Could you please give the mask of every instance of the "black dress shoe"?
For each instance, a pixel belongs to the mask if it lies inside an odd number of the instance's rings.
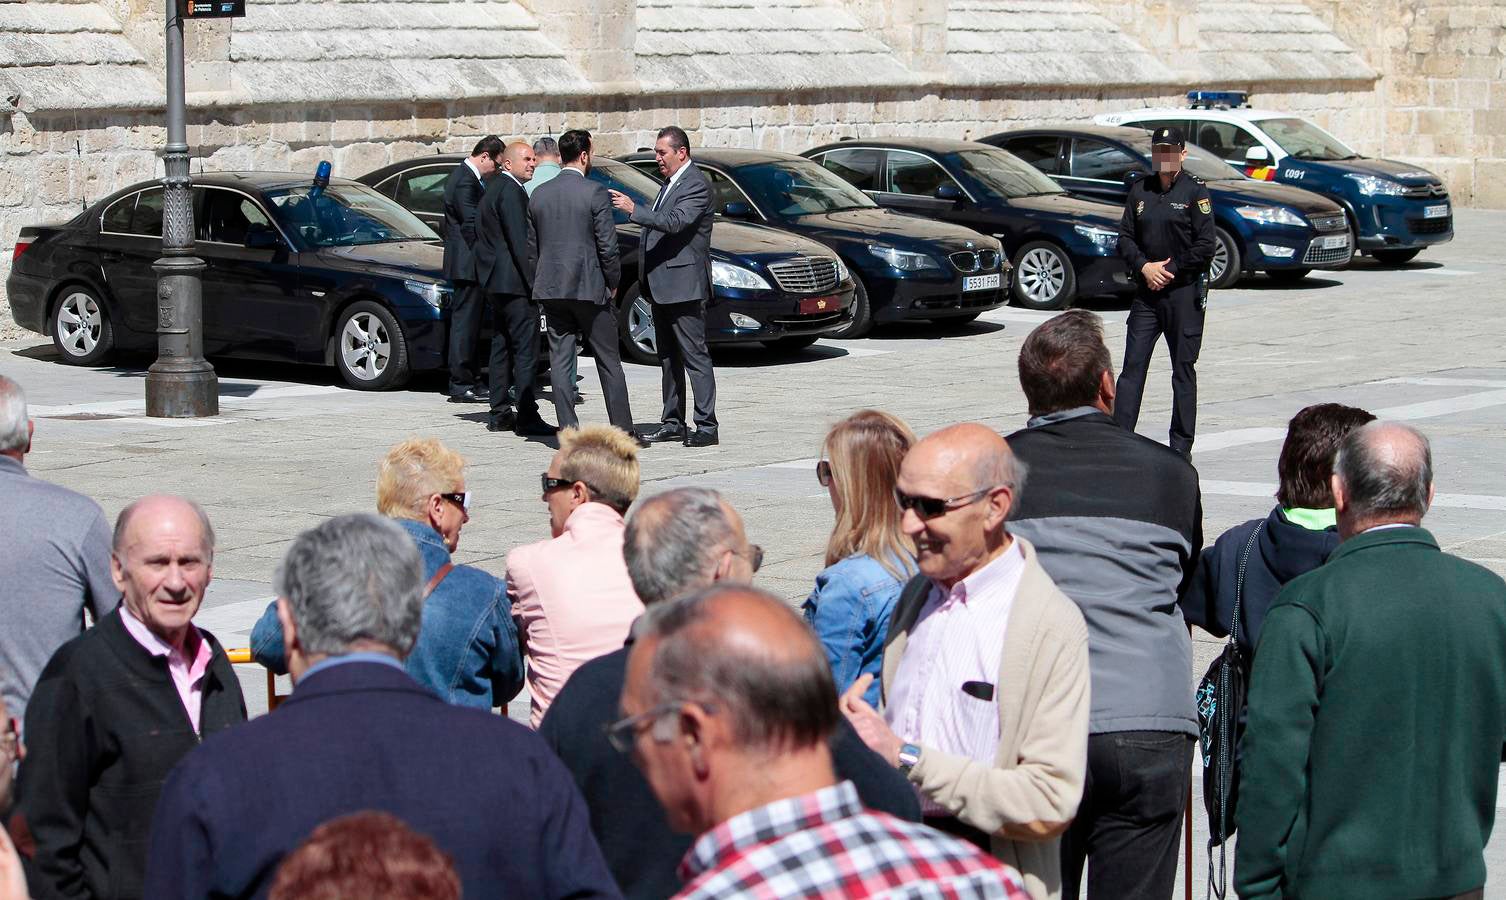
[[[454,403],[490,403],[490,397],[488,393],[472,388],[460,394],[451,394],[449,398],[449,402]]]
[[[686,441],[687,433],[683,427],[665,424],[655,431],[640,435],[644,440],[651,443]]]
[[[647,448],[651,446],[650,442],[646,440],[640,435],[634,435],[633,437],[635,442],[640,449]]]
[[[539,418],[520,419],[512,430],[519,436],[526,437],[549,437],[554,436],[560,431],[558,427],[551,425]]]
[[[717,433],[704,430],[699,430],[688,434],[683,441],[684,446],[695,448],[714,446],[719,444],[719,438]]]
[[[489,420],[487,426],[488,431],[493,432],[512,431],[516,426],[518,421],[515,413],[511,410],[507,410],[499,414],[493,415]]]

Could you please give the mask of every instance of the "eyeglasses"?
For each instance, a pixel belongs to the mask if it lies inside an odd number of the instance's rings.
[[[679,711],[683,704],[678,702],[672,702],[658,705],[644,712],[626,717],[603,727],[606,737],[613,748],[622,753],[631,753],[641,725],[645,723],[651,724],[668,715]]]
[[[458,492],[442,493],[438,494],[441,498],[453,503],[464,511],[468,513],[471,502],[472,493],[468,491],[463,492]]]
[[[764,550],[760,545],[750,544],[746,552],[729,549],[734,555],[741,556],[749,561],[752,571],[756,573],[761,567],[764,557]]]
[[[568,488],[572,485],[578,483],[583,484],[594,498],[606,496],[602,492],[587,482],[577,479],[553,478],[546,473],[541,473],[541,484],[542,492],[546,495],[556,490]]]
[[[11,718],[6,721],[7,730],[0,734],[0,753],[14,760],[18,754],[19,738],[18,732],[20,724],[16,718]]]
[[[816,465],[816,477],[821,486],[826,487],[830,487],[832,480],[832,470],[830,462],[824,459],[818,461]]]
[[[995,485],[980,489],[971,493],[950,498],[937,498],[907,494],[896,488],[894,492],[895,499],[902,511],[913,510],[920,519],[924,521],[939,517],[947,512],[967,506],[978,501],[992,491],[1004,485]]]

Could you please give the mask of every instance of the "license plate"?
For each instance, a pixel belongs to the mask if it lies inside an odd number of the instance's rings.
[[[971,276],[963,278],[963,291],[966,292],[990,289],[998,289],[1001,285],[1001,277],[999,273]]]
[[[1348,246],[1349,240],[1347,234],[1322,237],[1319,242],[1320,249],[1329,250],[1343,248]]]
[[[1449,216],[1450,208],[1448,204],[1429,206],[1425,208],[1424,217],[1428,219],[1443,218]]]
[[[822,314],[836,311],[841,308],[841,301],[839,297],[830,296],[826,297],[806,298],[799,301],[799,314],[806,315]]]

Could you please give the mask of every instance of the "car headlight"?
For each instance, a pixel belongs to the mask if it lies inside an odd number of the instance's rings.
[[[1254,223],[1268,225],[1282,225],[1300,227],[1306,227],[1308,223],[1287,208],[1281,207],[1249,206],[1236,207],[1235,212],[1241,217]]]
[[[442,309],[449,305],[451,290],[443,283],[405,280],[404,285],[409,292],[418,296],[436,310]]]
[[[1074,232],[1090,240],[1102,253],[1111,254],[1117,251],[1118,231],[1086,225],[1074,225]]]
[[[937,260],[926,254],[901,250],[890,246],[870,244],[867,249],[871,254],[882,260],[892,267],[904,271],[915,271],[927,269],[942,269],[941,265]]]
[[[1401,196],[1406,188],[1396,181],[1377,176],[1353,173],[1346,173],[1346,177],[1355,181],[1361,193],[1367,196]]]
[[[712,265],[712,279],[713,285],[726,288],[761,290],[771,290],[769,283],[762,277],[751,270],[725,262],[713,260]]]
[[[836,257],[835,259],[838,284],[848,282],[850,276],[848,268],[840,257]]]

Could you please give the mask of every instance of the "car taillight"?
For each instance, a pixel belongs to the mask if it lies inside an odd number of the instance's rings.
[[[32,242],[32,238],[19,238],[14,245],[12,260],[13,264],[30,246]]]

